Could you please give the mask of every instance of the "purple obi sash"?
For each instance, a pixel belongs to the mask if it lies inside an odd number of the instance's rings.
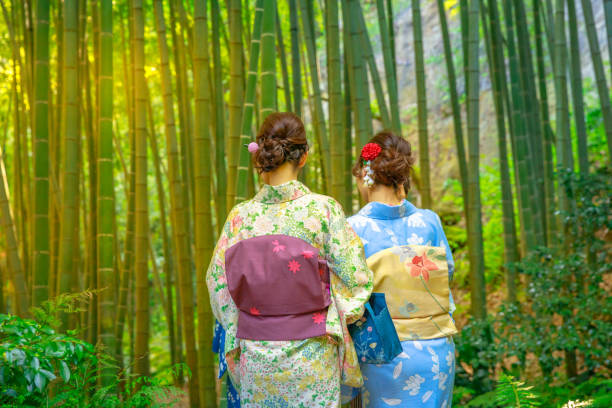
[[[326,262],[319,259],[319,251],[304,240],[286,235],[265,235],[240,241],[226,251],[226,274],[230,293],[239,310],[237,337],[243,339],[276,341],[305,339],[325,335],[326,329],[327,310],[330,303],[329,278],[329,270]]]

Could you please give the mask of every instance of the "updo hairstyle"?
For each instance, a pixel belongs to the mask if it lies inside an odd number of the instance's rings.
[[[268,115],[262,124],[256,139],[258,145],[258,149],[253,156],[254,165],[260,173],[273,171],[283,164],[288,161],[297,165],[302,157],[309,149],[305,131],[303,123],[297,115],[287,112],[276,112]]]
[[[381,147],[381,150],[377,157],[371,160],[370,168],[373,172],[372,178],[375,184],[383,185],[392,187],[397,190],[400,186],[404,186],[406,193],[410,188],[410,174],[414,160],[410,143],[406,140],[388,130],[383,130],[370,139],[369,143],[374,143]],[[352,174],[360,179],[363,175],[364,161],[360,156],[352,169]]]

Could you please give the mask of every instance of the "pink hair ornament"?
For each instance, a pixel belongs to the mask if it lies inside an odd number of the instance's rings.
[[[253,154],[258,151],[259,147],[259,146],[256,142],[252,142],[247,145],[247,150],[248,148],[249,153]]]

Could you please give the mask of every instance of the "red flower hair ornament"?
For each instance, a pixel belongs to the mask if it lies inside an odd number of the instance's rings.
[[[367,161],[370,161],[374,159],[379,155],[382,150],[382,149],[378,144],[374,143],[367,143],[362,149],[361,154],[361,158],[362,158]]]
[[[374,174],[371,168],[371,161],[375,159],[381,153],[382,149],[378,144],[374,143],[367,143],[363,148],[361,152],[361,157],[364,161],[364,166],[365,174],[363,178],[364,184],[369,187],[372,187],[374,184],[374,180],[372,177]]]

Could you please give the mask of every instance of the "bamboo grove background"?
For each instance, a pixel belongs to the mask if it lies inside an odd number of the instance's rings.
[[[191,407],[216,405],[215,359],[211,351],[212,322],[204,276],[218,232],[231,206],[253,195],[260,184],[245,147],[266,115],[276,110],[292,111],[304,118],[314,152],[301,178],[316,191],[334,196],[350,215],[359,207],[349,170],[361,147],[377,129],[388,128],[409,138],[418,155],[411,198],[425,208],[437,209],[430,164],[431,114],[428,110],[428,69],[423,34],[422,7],[436,8],[444,65],[445,102],[452,118],[461,225],[467,232],[468,298],[471,316],[484,321],[488,314],[483,225],[480,149],[483,137],[497,138],[496,188],[499,192],[503,232],[497,239],[505,263],[514,263],[538,246],[563,247],[569,239],[558,214],[574,205],[557,182],[559,170],[588,174],[594,167],[608,164],[612,153],[612,109],[610,105],[610,52],[612,45],[612,1],[604,0],[606,38],[599,38],[592,9],[597,0],[441,0],[400,2],[411,11],[413,54],[400,56],[411,61],[416,86],[415,109],[408,112],[400,104],[396,16],[398,5],[390,0],[252,0],[164,0],[95,1],[75,0],[1,0],[0,38],[4,50],[0,52],[0,165],[1,263],[0,311],[28,316],[31,308],[61,294],[95,291],[86,311],[61,315],[63,329],[75,329],[88,342],[101,345],[115,356],[119,366],[105,369],[101,381],[123,373],[150,375],[167,366],[184,362],[192,375],[177,375],[176,383],[187,382]],[[495,134],[482,136],[481,95],[484,77],[493,95]],[[594,78],[590,95],[585,91],[578,28],[584,27]],[[512,268],[505,268],[505,297],[514,302],[523,289]],[[601,123],[588,135],[585,111],[588,104],[600,110]],[[451,22],[459,20],[460,36],[453,35]],[[570,369],[577,363],[569,352]]]

